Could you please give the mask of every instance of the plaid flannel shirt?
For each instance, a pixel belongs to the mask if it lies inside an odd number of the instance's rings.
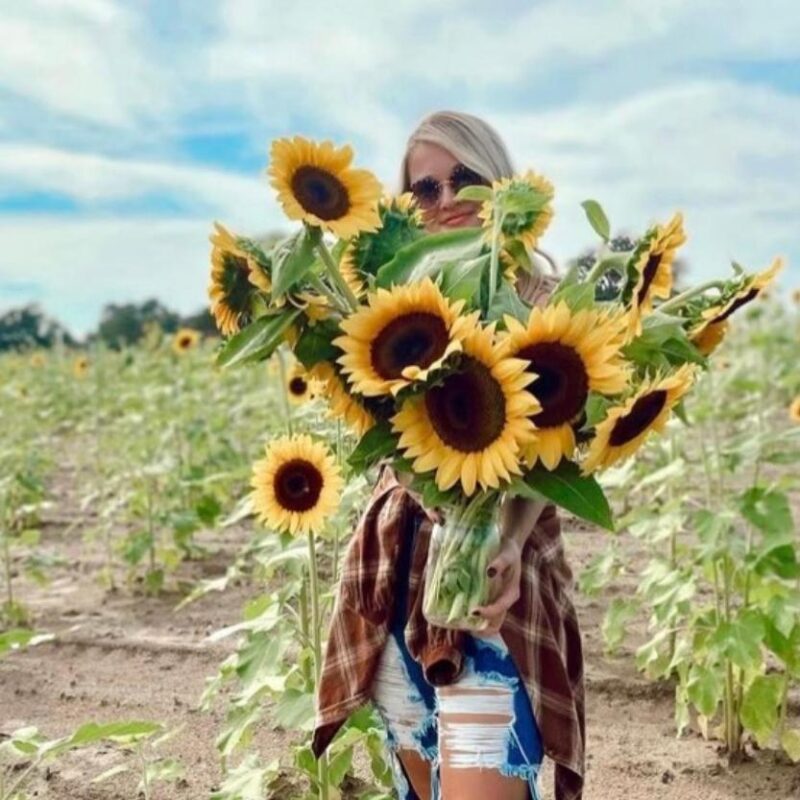
[[[316,717],[312,748],[318,758],[351,713],[371,700],[371,685],[388,635],[393,613],[395,572],[402,537],[417,527],[410,569],[405,641],[412,656],[421,664],[427,680],[435,686],[456,682],[463,669],[462,643],[465,632],[431,626],[421,613],[431,519],[412,493],[399,483],[392,469],[385,466],[346,550],[316,700]],[[565,560],[559,520],[554,505],[546,506],[523,546],[519,599],[508,611],[500,631],[528,692],[547,756],[555,762],[555,800],[580,800],[583,790],[585,725],[582,646],[576,613],[569,595],[573,576]],[[539,304],[550,292],[554,281],[545,279],[521,295]]]

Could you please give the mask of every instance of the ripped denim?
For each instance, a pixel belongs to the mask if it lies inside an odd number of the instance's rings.
[[[373,701],[386,727],[386,741],[399,800],[418,800],[397,754],[397,750],[413,750],[431,763],[431,800],[441,800],[440,768],[443,761],[449,769],[466,768],[496,769],[503,775],[527,780],[532,800],[541,800],[537,780],[543,757],[543,748],[527,692],[501,635],[486,637],[466,636],[464,670],[458,681],[450,686],[432,687],[425,679],[420,665],[411,657],[403,637],[404,619],[397,613],[372,686]],[[404,609],[408,586],[400,586],[396,598],[398,608]],[[409,557],[404,551],[401,555],[398,574],[408,575],[403,556]]]

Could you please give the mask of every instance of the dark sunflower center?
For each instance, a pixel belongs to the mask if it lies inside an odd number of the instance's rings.
[[[521,349],[516,355],[518,358],[529,359],[532,363],[530,370],[539,376],[526,388],[537,398],[543,410],[531,418],[538,427],[554,427],[571,421],[583,410],[588,394],[588,375],[583,360],[574,349],[559,342],[541,342]]]
[[[739,308],[753,300],[759,293],[759,289],[755,288],[752,288],[745,294],[737,299],[721,314],[713,319],[712,322],[721,322],[725,320]]]
[[[320,496],[323,485],[322,476],[316,466],[303,459],[293,459],[280,466],[276,472],[274,479],[274,488],[277,501],[284,509],[294,512],[304,512],[314,507]]]
[[[226,253],[224,257],[222,281],[226,303],[233,311],[241,313],[248,309],[250,293],[253,287],[248,278],[250,269],[246,259],[231,253]]]
[[[192,341],[190,337],[186,336],[185,336],[181,338],[180,342],[180,346],[184,348],[186,348],[190,346],[191,342]]]
[[[645,301],[651,285],[656,276],[663,257],[663,253],[651,253],[643,270],[643,275],[642,284],[637,294],[638,305],[640,305]]]
[[[315,215],[323,220],[333,220],[338,219],[346,215],[350,209],[350,200],[348,192],[344,185],[336,176],[325,170],[312,166],[305,165],[297,169],[292,178],[291,184],[293,194],[304,210]]]
[[[289,383],[289,389],[292,394],[298,396],[302,396],[306,392],[308,384],[302,377],[293,377]]]
[[[667,392],[663,390],[657,390],[640,397],[627,415],[618,419],[613,428],[609,440],[609,444],[617,448],[633,440],[646,430],[657,417],[664,407],[667,399]]]
[[[401,377],[402,369],[414,365],[424,369],[441,357],[445,351],[448,343],[448,331],[444,321],[437,315],[424,312],[414,312],[396,318],[383,328],[372,343],[370,352],[372,365],[378,375],[384,379],[395,379]]]
[[[448,376],[441,385],[432,388],[425,394],[425,402],[428,415],[436,432],[444,443],[462,452],[474,452],[483,450],[494,442],[504,431],[506,405],[503,391],[486,366],[472,357],[464,357],[461,371]]]

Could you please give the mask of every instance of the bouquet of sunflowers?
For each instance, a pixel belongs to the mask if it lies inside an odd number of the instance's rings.
[[[674,294],[672,265],[685,236],[681,214],[650,228],[638,239],[613,248],[608,220],[595,200],[582,204],[601,245],[590,267],[574,261],[544,306],[531,307],[515,290],[516,273],[536,269],[531,253],[552,218],[553,185],[531,172],[485,186],[463,187],[456,199],[481,202],[483,226],[428,235],[410,196],[388,197],[372,173],[352,167],[353,150],[294,137],[273,142],[268,175],[288,218],[302,223],[298,230],[268,249],[217,224],[212,244],[211,310],[226,341],[217,360],[227,366],[267,359],[285,342],[310,378],[320,383],[330,414],[342,420],[359,439],[347,462],[354,472],[364,472],[383,459],[412,477],[412,486],[427,505],[443,508],[446,521],[434,529],[426,575],[424,614],[435,624],[464,628],[485,626],[469,610],[490,601],[486,565],[499,548],[498,509],[504,495],[549,500],[582,518],[612,529],[611,512],[595,473],[635,453],[651,432],[662,430],[725,333],[730,315],[759,294],[775,277],[781,261],[754,275],[734,265],[734,276]],[[253,475],[255,503],[265,521],[293,532],[318,526],[334,504],[342,480],[323,444],[307,436],[273,443]]]

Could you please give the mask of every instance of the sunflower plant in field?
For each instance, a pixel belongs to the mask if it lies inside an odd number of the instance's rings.
[[[481,227],[428,235],[410,197],[389,198],[371,173],[352,167],[352,149],[296,137],[272,143],[268,175],[287,217],[303,225],[265,253],[254,240],[235,236],[218,225],[212,240],[212,279],[209,294],[221,332],[230,336],[218,355],[222,365],[260,361],[286,346],[317,383],[331,413],[359,438],[346,463],[351,473],[364,473],[382,461],[404,474],[424,504],[445,510],[440,556],[429,563],[426,612],[435,623],[463,628],[486,625],[468,612],[490,599],[482,567],[500,545],[490,511],[512,496],[552,501],[580,517],[612,529],[611,512],[595,474],[630,457],[676,413],[682,416],[682,401],[706,363],[707,341],[734,312],[768,286],[780,265],[754,276],[739,270],[732,280],[713,281],[676,294],[672,266],[686,237],[680,213],[612,249],[609,220],[596,201],[583,203],[588,220],[603,242],[590,270],[569,269],[544,304],[532,305],[518,289],[520,277],[538,270],[533,252],[553,217],[554,186],[534,171],[462,189],[458,198],[480,203]],[[621,279],[602,282],[613,271]]]
[[[748,744],[761,749],[772,747],[800,762],[800,732],[792,718],[790,698],[800,678],[800,560],[796,538],[800,431],[792,417],[793,400],[800,389],[800,373],[796,356],[800,332],[800,316],[772,300],[749,306],[746,325],[734,330],[720,347],[722,354],[686,403],[695,435],[683,437],[673,424],[647,456],[618,469],[608,488],[622,509],[618,524],[644,545],[650,560],[643,566],[626,564],[619,548],[612,547],[594,561],[581,579],[583,591],[595,592],[626,571],[639,577],[634,596],[616,596],[609,607],[603,629],[609,650],[622,646],[627,624],[646,611],[648,636],[636,653],[637,664],[649,677],[676,681],[675,723],[679,733],[693,727],[707,739],[719,739],[732,762],[744,758]],[[728,287],[722,296],[700,304],[695,316],[709,324],[739,303],[761,297],[771,270]]]

